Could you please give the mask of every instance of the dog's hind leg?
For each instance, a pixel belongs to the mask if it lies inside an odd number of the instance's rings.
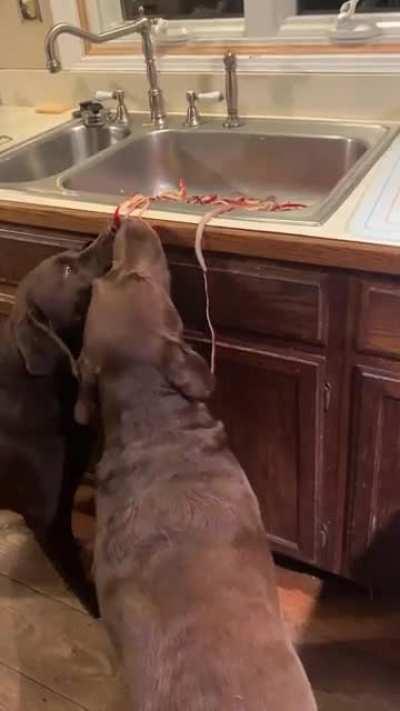
[[[61,486],[59,490],[54,515],[51,520],[42,525],[38,525],[38,521],[31,527],[36,539],[45,553],[71,590],[77,597],[92,616],[99,618],[99,611],[94,583],[90,582],[86,574],[80,551],[80,545],[73,535],[72,526],[72,513],[76,491],[84,476],[94,444],[94,435],[85,428],[77,426],[72,429],[67,440]]]
[[[43,551],[52,563],[65,582],[68,587],[77,597],[89,613],[96,618],[100,616],[94,584],[88,580],[80,554],[80,545],[73,536],[70,521],[60,517],[49,527],[41,531],[33,530],[34,535]]]

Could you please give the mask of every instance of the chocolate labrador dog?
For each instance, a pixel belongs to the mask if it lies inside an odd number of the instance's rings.
[[[121,659],[129,690],[131,711],[317,711],[312,691],[299,660],[285,632],[280,615],[273,566],[258,503],[243,470],[228,447],[223,425],[212,417],[204,403],[213,391],[213,379],[204,360],[184,343],[181,320],[170,298],[168,268],[157,234],[140,220],[123,223],[114,243],[114,264],[110,272],[95,282],[85,328],[81,365],[81,388],[75,412],[78,421],[87,423],[100,402],[106,446],[96,474],[97,532],[95,550],[95,578],[102,616]]]
[[[93,279],[100,276],[111,266],[113,229],[108,229],[88,247],[79,252],[68,251],[46,259],[23,279],[17,291],[15,305],[10,316],[0,328],[0,507],[21,513],[41,546],[69,585],[93,614],[97,614],[96,596],[87,584],[71,528],[71,511],[76,488],[86,468],[92,447],[92,436],[88,429],[75,424],[73,413],[77,393],[76,358],[80,351],[85,317],[89,303]]]

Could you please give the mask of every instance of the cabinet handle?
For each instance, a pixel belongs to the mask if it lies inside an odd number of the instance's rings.
[[[324,385],[324,411],[327,413],[330,407],[332,395],[332,387],[331,383],[327,381]]]
[[[321,549],[322,548],[323,550],[326,546],[328,541],[329,528],[328,525],[325,523],[320,526]]]

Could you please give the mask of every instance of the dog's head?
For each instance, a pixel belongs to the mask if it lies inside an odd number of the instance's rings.
[[[15,305],[10,317],[10,325],[17,346],[28,372],[34,375],[45,375],[53,371],[57,365],[63,350],[70,359],[71,363],[80,350],[85,318],[89,304],[93,280],[103,274],[111,267],[113,230],[107,230],[88,246],[80,251],[67,251],[46,259],[25,276],[18,288]]]
[[[90,390],[99,372],[126,370],[137,364],[151,365],[159,370],[171,385],[189,399],[204,400],[210,396],[214,383],[213,378],[205,361],[184,342],[182,321],[170,298],[169,287],[170,281],[166,259],[159,239],[155,231],[143,221],[136,218],[124,221],[115,238],[113,267],[104,277],[95,281],[85,329],[84,345],[80,361],[82,377],[80,397],[76,412],[78,421],[88,421],[90,408]]]

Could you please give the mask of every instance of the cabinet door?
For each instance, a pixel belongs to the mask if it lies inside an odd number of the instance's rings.
[[[347,565],[350,573],[373,588],[400,589],[400,564],[399,560],[400,542],[400,374],[365,367],[356,370],[354,380],[354,405],[352,439],[352,454],[350,466],[351,500],[347,546]]]
[[[318,498],[318,486],[322,447],[321,398],[325,370],[323,358],[293,352],[289,355],[277,350],[262,350],[222,343],[217,350],[217,389],[210,407],[226,426],[230,445],[243,467],[258,497],[271,543],[274,550],[311,562],[317,562]]]

